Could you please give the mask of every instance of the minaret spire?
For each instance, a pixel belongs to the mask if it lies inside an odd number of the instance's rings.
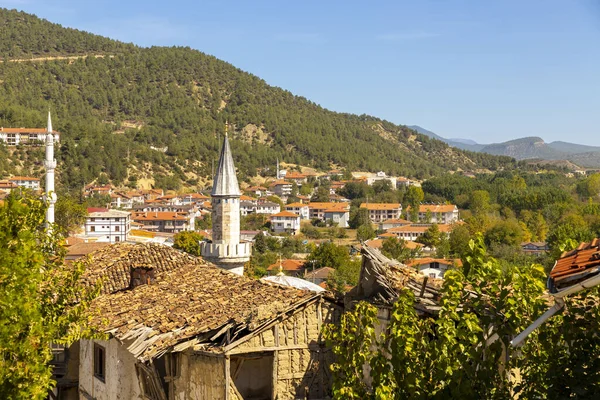
[[[215,172],[211,194],[212,214],[212,242],[202,242],[201,247],[202,257],[231,272],[242,275],[245,263],[249,260],[251,252],[251,244],[240,240],[240,199],[241,195],[227,133],[229,124],[225,124],[225,134],[216,172]]]
[[[51,114],[49,109],[48,113],[47,132],[45,146],[45,155],[46,155],[44,164],[46,169],[46,191],[44,197],[48,203],[48,207],[46,213],[46,225],[49,230],[51,230],[51,225],[55,222],[54,210],[57,199],[55,191],[55,176],[56,161],[54,158],[54,136],[52,127]]]

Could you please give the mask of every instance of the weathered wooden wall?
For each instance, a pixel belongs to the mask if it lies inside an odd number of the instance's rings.
[[[281,400],[303,398],[308,394],[308,398],[315,399],[326,398],[332,383],[329,368],[332,358],[330,350],[326,347],[321,335],[321,329],[324,324],[337,321],[341,312],[340,308],[327,301],[317,302],[300,309],[296,313],[230,350],[229,354],[238,354],[264,352],[273,352],[273,393],[272,398]]]
[[[209,399],[220,400],[225,399],[225,390],[226,386],[225,373],[225,357],[208,356],[197,354],[190,352],[184,352],[180,358],[180,372],[179,377],[173,381],[174,386],[175,399],[183,400],[192,399]]]

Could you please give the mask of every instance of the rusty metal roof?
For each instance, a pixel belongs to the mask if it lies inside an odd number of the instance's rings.
[[[550,274],[550,280],[551,284],[554,288],[558,289],[573,285],[579,281],[587,278],[600,272],[600,239],[596,238],[590,242],[583,242],[575,249],[568,252],[564,252],[556,262]]]

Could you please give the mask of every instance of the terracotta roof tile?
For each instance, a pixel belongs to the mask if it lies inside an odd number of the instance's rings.
[[[93,285],[99,278],[103,278],[102,293],[112,293],[129,288],[130,282],[130,267],[149,267],[154,269],[157,275],[176,269],[184,265],[196,265],[205,264],[205,261],[167,246],[153,243],[140,244],[120,243],[111,245],[90,253],[84,262],[87,268],[82,278],[84,284]]]
[[[556,288],[560,288],[570,286],[580,281],[600,272],[600,239],[597,238],[590,242],[583,242],[574,250],[562,254],[555,264],[550,274],[550,278]]]
[[[400,203],[362,203],[359,208],[365,208],[369,210],[399,210],[401,207]]]

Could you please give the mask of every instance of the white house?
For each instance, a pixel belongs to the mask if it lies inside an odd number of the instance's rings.
[[[293,186],[292,183],[283,180],[280,180],[273,182],[270,187],[275,194],[281,197],[287,197],[291,195]]]
[[[449,204],[435,205],[430,205],[422,204],[419,208],[419,212],[418,216],[419,222],[431,223],[444,224],[449,224],[459,220],[459,213],[458,209],[456,205]],[[428,215],[430,218],[428,221]]]
[[[324,211],[324,217],[326,222],[330,222],[342,228],[348,228],[349,226],[350,213],[346,210],[342,210],[338,208],[329,209]]]
[[[0,142],[4,142],[7,146],[26,145],[42,145],[45,141],[48,131],[46,128],[10,128],[0,127]],[[53,130],[54,142],[59,142],[59,133]]]
[[[300,229],[300,216],[288,211],[284,211],[270,216],[271,224],[271,228],[274,233],[289,233],[295,235]]]
[[[40,188],[40,179],[32,177],[20,176],[15,176],[11,178],[10,177],[8,181],[13,183],[20,187],[22,187],[34,190],[39,190]]]
[[[400,203],[362,203],[360,206],[361,209],[367,209],[369,216],[370,220],[374,223],[379,223],[387,220],[394,219],[399,219],[402,211],[402,207]]]
[[[88,209],[88,215],[84,226],[85,230],[85,235],[88,237],[95,238],[99,241],[108,242],[112,243],[126,241],[131,230],[130,223],[130,213],[128,212],[113,210],[96,211],[92,209]]]
[[[284,206],[285,210],[293,213],[299,215],[301,220],[309,219],[309,208],[308,204],[298,203],[292,203]]]
[[[439,259],[435,258],[422,258],[420,259],[415,259],[405,264],[415,268],[425,276],[435,278],[442,279],[446,271],[457,266],[463,266],[460,260]]]
[[[381,171],[375,174],[375,175],[367,177],[367,184],[370,186],[374,184],[376,182],[385,180],[389,181],[392,189],[395,189],[397,186],[397,178],[395,177],[391,177],[387,176],[385,172]]]
[[[258,202],[256,206],[256,213],[261,214],[270,214],[270,215],[279,213],[281,210],[281,208],[279,204],[272,202]]]

